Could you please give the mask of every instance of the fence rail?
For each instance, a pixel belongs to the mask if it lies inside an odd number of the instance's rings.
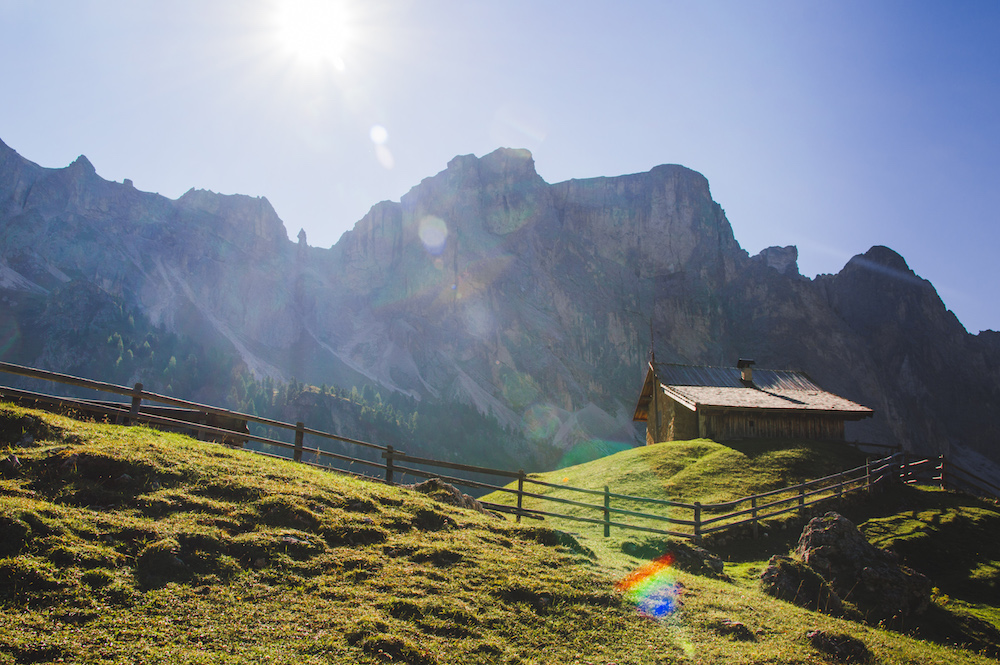
[[[603,491],[547,482],[528,476],[523,470],[513,471],[455,463],[409,455],[393,448],[308,428],[301,421],[293,424],[149,392],[138,383],[131,388],[33,368],[0,362],[0,372],[128,397],[131,402],[112,403],[57,396],[0,386],[0,396],[104,415],[124,423],[141,422],[211,437],[224,443],[251,441],[291,452],[291,458],[265,451],[252,452],[395,485],[397,477],[438,478],[459,486],[516,495],[516,505],[482,502],[488,509],[514,515],[516,520],[553,518],[603,526],[606,538],[612,527],[698,540],[706,535],[749,525],[754,538],[758,537],[762,521],[795,511],[805,516],[808,507],[858,492],[871,492],[887,483],[930,484],[976,493],[1000,500],[1000,487],[939,457],[911,460],[908,453],[897,452],[846,471],[730,501],[711,504],[689,503],[614,493],[605,485]],[[306,436],[336,442],[380,452],[380,462],[304,445]],[[246,422],[294,433],[294,444],[250,433]],[[596,517],[525,507],[525,499],[562,505],[593,512]],[[570,494],[603,498],[600,504],[527,490],[530,485]],[[181,408],[185,419],[154,413],[163,407],[143,407],[143,400]],[[632,509],[638,504],[681,511],[685,518]],[[502,485],[443,473],[438,469],[501,479]],[[651,521],[663,527],[612,520],[612,515]],[[356,470],[354,465],[367,467],[379,475],[373,476]],[[206,423],[207,416],[216,416],[224,426]],[[858,446],[897,449],[886,445],[854,443]],[[322,463],[326,461],[340,462],[348,468]],[[508,486],[516,479],[517,489]]]

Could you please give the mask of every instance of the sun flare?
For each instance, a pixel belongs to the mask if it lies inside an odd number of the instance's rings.
[[[346,3],[335,0],[281,0],[275,5],[274,24],[278,43],[292,55],[301,60],[316,64],[321,63],[329,64],[340,70],[345,69],[344,55],[353,37],[351,26],[351,19]]]

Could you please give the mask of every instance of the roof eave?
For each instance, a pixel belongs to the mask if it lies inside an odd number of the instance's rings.
[[[644,422],[648,421],[649,406],[652,399],[655,371],[653,364],[650,362],[647,367],[647,371],[637,404],[633,416],[633,421]]]
[[[688,397],[671,388],[668,386],[661,384],[660,387],[663,393],[678,403],[692,411],[697,411],[699,404]]]
[[[713,410],[744,411],[759,413],[798,414],[815,415],[834,415],[842,417],[846,420],[861,420],[865,418],[871,417],[875,414],[870,408],[863,411],[849,411],[830,409],[808,409],[776,408],[743,406],[709,405],[701,404],[701,409],[709,411]]]

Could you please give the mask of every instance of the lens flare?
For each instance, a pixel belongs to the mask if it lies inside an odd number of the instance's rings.
[[[679,605],[680,586],[675,577],[672,567],[673,555],[667,554],[638,568],[616,584],[615,589],[623,594],[626,599],[635,604],[640,614],[649,617],[663,619],[673,614]]]
[[[384,126],[380,125],[375,125],[371,127],[369,135],[372,142],[377,145],[381,145],[386,143],[388,139],[388,132]]]
[[[532,441],[549,441],[553,438],[561,423],[559,416],[554,407],[548,404],[536,403],[528,408],[523,415],[523,429]]]
[[[556,468],[564,468],[586,463],[624,451],[629,450],[633,447],[630,443],[592,438],[580,441],[571,446],[562,456]]]
[[[391,151],[385,144],[375,144],[375,153],[377,161],[387,170],[394,169],[395,161]]]
[[[448,229],[445,221],[435,216],[426,216],[420,220],[418,228],[418,235],[428,252],[434,255],[440,255],[444,248],[448,233]]]
[[[317,63],[327,62],[339,71],[344,71],[345,65],[342,55],[354,38],[352,26],[353,22],[345,3],[328,0],[283,0],[275,4],[272,22],[276,31],[277,40],[288,52],[305,61]]]

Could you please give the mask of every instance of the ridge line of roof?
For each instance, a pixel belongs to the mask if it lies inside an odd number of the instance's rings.
[[[683,363],[675,363],[659,361],[650,361],[650,364],[657,366],[667,366],[693,368],[739,370],[735,365],[698,365]],[[774,369],[754,366],[753,372],[767,371],[772,372],[788,372],[808,375],[804,370],[796,369]]]

